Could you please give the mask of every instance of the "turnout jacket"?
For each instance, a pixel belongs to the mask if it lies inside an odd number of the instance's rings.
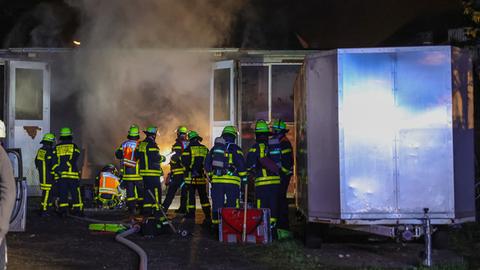
[[[139,148],[136,154],[139,162],[139,171],[141,176],[159,176],[157,177],[163,176],[163,171],[161,167],[161,162],[164,162],[166,160],[165,156],[160,154],[160,150],[154,139],[150,137],[148,137],[139,144]]]
[[[54,181],[54,174],[52,170],[54,163],[55,159],[54,154],[54,146],[46,142],[37,152],[35,159],[35,165],[39,173],[40,186],[42,190],[50,190]]]
[[[204,170],[204,165],[205,159],[208,153],[208,149],[205,145],[201,144],[198,140],[195,139],[190,141],[190,143],[182,154],[182,162],[186,169],[185,184],[206,184],[206,176]]]
[[[248,170],[254,172],[255,176],[255,186],[261,186],[275,184],[280,184],[280,176],[262,164],[261,159],[271,159],[272,157],[269,151],[268,139],[264,140],[258,140],[249,150],[247,157],[247,166]]]
[[[185,168],[181,161],[182,155],[185,149],[185,142],[177,138],[176,142],[175,143],[172,147],[172,152],[175,152],[171,158],[170,163],[171,173],[174,175],[183,175],[185,172]]]
[[[228,172],[221,175],[217,175],[213,174],[213,154],[218,146],[214,145],[207,155],[205,159],[205,169],[210,177],[212,184],[219,183],[230,184],[234,184],[240,186],[242,178],[246,178],[247,174],[246,171],[245,162],[241,148],[236,144],[234,143],[234,139],[229,136],[221,136],[226,141],[227,145],[225,153],[225,156],[228,164],[226,170]]]
[[[79,147],[70,140],[64,140],[56,145],[53,152],[54,156],[54,165],[52,169],[58,177],[65,179],[79,179],[80,177],[78,165],[78,162],[80,154],[81,153]]]

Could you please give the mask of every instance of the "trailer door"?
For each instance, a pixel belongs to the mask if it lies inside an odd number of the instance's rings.
[[[9,148],[20,148],[22,153],[23,165],[23,174],[27,181],[29,195],[39,195],[41,192],[39,185],[38,173],[34,164],[34,159],[37,151],[40,146],[40,142],[44,134],[50,132],[50,72],[47,64],[40,62],[14,61],[8,61],[9,81],[8,89],[7,136],[8,140],[7,143]]]
[[[211,143],[212,145],[216,137],[220,136],[224,127],[228,125],[235,125],[235,96],[234,73],[234,60],[229,60],[225,61],[216,62],[213,66],[211,81],[210,102]]]

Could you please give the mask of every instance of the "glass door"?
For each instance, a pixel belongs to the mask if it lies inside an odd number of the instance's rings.
[[[213,66],[211,81],[210,102],[210,112],[211,134],[211,142],[212,146],[216,137],[220,136],[223,128],[228,125],[235,125],[235,100],[234,69],[234,60],[229,60],[225,61],[216,62]]]

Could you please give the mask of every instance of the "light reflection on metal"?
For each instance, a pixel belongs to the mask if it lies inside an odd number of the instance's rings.
[[[81,42],[77,40],[73,40],[73,42],[72,43],[76,46],[80,46],[81,44]]]
[[[300,80],[296,82],[297,160],[301,166],[296,169],[299,180],[299,202],[303,212],[308,212],[309,220],[335,218],[344,220],[367,219],[423,219],[423,208],[430,208],[429,216],[433,219],[457,219],[474,216],[473,183],[473,133],[467,120],[473,109],[471,79],[471,62],[464,53],[452,53],[456,49],[446,46],[434,47],[400,48],[344,49],[307,56]],[[302,158],[305,154],[308,158],[306,164]]]

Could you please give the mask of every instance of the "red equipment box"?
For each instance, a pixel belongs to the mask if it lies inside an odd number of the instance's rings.
[[[251,243],[264,244],[271,243],[272,239],[270,225],[270,209],[262,208],[258,209],[247,209],[246,243]],[[244,216],[244,209],[234,208],[222,208],[220,211],[220,215],[219,238],[220,242],[233,243],[241,243],[242,239]]]

